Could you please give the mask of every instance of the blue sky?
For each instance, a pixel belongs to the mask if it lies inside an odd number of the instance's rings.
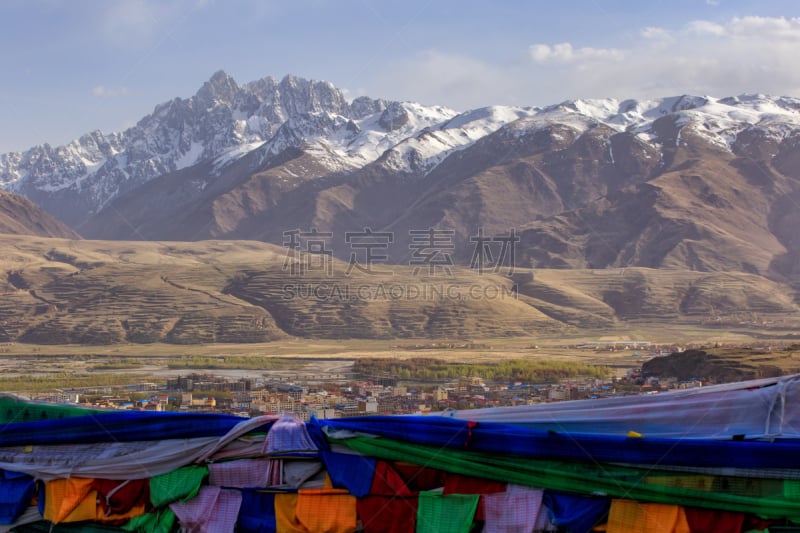
[[[656,1],[624,0],[483,2],[459,0],[349,1],[184,0],[178,1],[138,0],[7,0],[0,3],[0,46],[4,52],[0,78],[0,154],[42,143],[63,144],[95,128],[107,132],[124,130],[168,98],[190,96],[216,71],[222,68],[241,83],[271,75],[279,78],[288,73],[332,82],[354,97],[360,95],[447,105],[460,110],[493,104],[546,105],[577,97],[645,98],[687,93],[725,96],[747,92],[800,95],[800,3],[793,1],[698,0]]]

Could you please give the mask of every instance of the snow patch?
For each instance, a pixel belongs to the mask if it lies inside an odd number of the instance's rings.
[[[242,144],[234,147],[226,151],[214,160],[213,167],[214,172],[218,172],[224,168],[252,151],[257,149],[263,145],[266,141],[259,141]]]
[[[435,128],[428,128],[417,135],[406,139],[395,145],[386,161],[389,166],[397,170],[426,173],[455,151],[464,149],[480,139],[496,131],[503,126],[524,117],[531,116],[533,109],[503,106],[492,106],[468,111],[458,115]]]
[[[190,166],[196,163],[203,152],[204,148],[203,144],[195,141],[193,141],[188,151],[178,158],[175,163],[176,167],[176,171]]]
[[[91,175],[95,173],[106,163],[106,159],[103,157],[95,161],[89,160],[84,157],[80,157],[81,161],[86,169],[87,174]]]
[[[729,150],[739,132],[753,125],[761,125],[769,127],[800,127],[800,99],[782,97],[777,99],[761,95],[744,95],[737,97],[718,99],[707,96],[683,96],[646,100],[627,100],[620,102],[614,99],[588,99],[568,101],[541,109],[527,119],[515,124],[518,136],[557,123],[566,125],[581,133],[600,123],[619,131],[630,131],[646,142],[652,142],[656,139],[651,127],[654,121],[669,114],[676,117],[676,126],[683,127],[690,125],[713,143]]]

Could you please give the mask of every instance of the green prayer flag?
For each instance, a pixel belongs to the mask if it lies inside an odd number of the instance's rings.
[[[204,466],[186,466],[171,472],[154,477],[150,479],[150,494],[151,502],[154,507],[161,507],[167,504],[177,501],[185,501],[194,498],[198,493],[203,480],[208,476],[208,468]]]
[[[455,494],[445,495],[438,492],[420,492],[419,496],[416,529],[416,533],[470,533],[480,496],[476,495]]]

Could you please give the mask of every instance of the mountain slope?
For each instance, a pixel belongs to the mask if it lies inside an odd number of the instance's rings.
[[[682,126],[671,117],[664,117],[658,124],[664,159],[669,161],[655,177],[592,201],[579,208],[529,224],[522,235],[522,248],[530,264],[545,267],[592,268],[628,266],[683,268],[706,271],[740,271],[795,278],[794,266],[786,259],[797,253],[799,242],[787,227],[796,219],[798,208],[794,200],[800,193],[799,167],[794,162],[782,161],[782,154],[794,151],[796,132],[776,139],[757,126],[748,127],[738,134],[730,149],[709,141],[708,136],[692,122]]]
[[[80,239],[79,235],[67,226],[42,210],[26,198],[0,190],[0,234],[35,235],[45,237],[57,237],[71,239]]]

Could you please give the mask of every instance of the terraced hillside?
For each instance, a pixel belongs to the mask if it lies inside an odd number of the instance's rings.
[[[517,298],[510,280],[497,276],[485,276],[463,269],[455,270],[451,276],[415,276],[411,268],[395,266],[390,272],[376,275],[352,274],[348,277],[304,276],[288,283],[281,271],[281,264],[257,271],[245,271],[228,287],[227,292],[268,310],[286,333],[303,337],[368,338],[418,337],[457,338],[483,338],[557,331],[563,324]]]
[[[800,311],[791,288],[753,274],[697,272],[638,268],[598,270],[518,270],[510,276],[482,274],[461,267],[427,276],[406,266],[381,266],[381,272],[347,271],[347,263],[333,262],[330,272],[302,271],[306,257],[287,258],[284,248],[253,241],[210,241],[187,243],[83,241],[3,235],[0,241],[0,342],[68,344],[263,342],[289,337],[342,339],[437,338],[453,339],[548,335],[611,327],[626,322],[709,324],[715,327],[738,327],[749,324],[773,329],[780,334],[794,333],[800,325]]]

